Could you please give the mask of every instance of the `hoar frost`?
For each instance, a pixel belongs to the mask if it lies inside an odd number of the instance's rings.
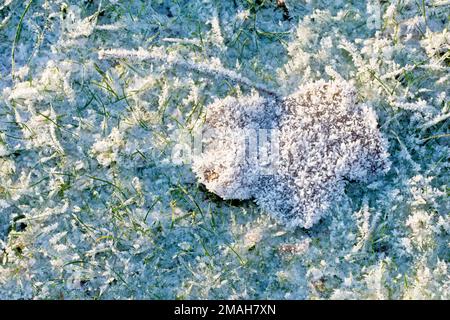
[[[449,1],[384,1],[380,8],[380,29],[371,29],[374,13],[367,10],[367,1],[285,1],[291,19],[286,19],[275,1],[266,1],[260,6],[253,1],[209,0],[173,1],[114,1],[36,0],[30,1],[8,0],[0,5],[0,299],[287,299],[450,299],[449,258],[450,213],[448,192],[449,100]],[[279,128],[278,121],[287,117],[281,107],[279,115],[267,116],[303,83],[342,77],[356,83],[358,100],[367,103],[377,114],[381,133],[389,140],[391,171],[362,188],[360,183],[347,184],[343,201],[330,200],[328,214],[310,229],[292,229],[277,223],[254,204],[220,201],[199,189],[189,166],[170,161],[172,146],[180,144],[180,132],[191,138],[191,129],[201,123],[213,97],[223,98],[216,108],[248,113],[259,105],[261,118],[250,122],[257,128]],[[248,171],[233,173],[234,166],[226,164],[220,170],[207,172],[210,179],[217,178],[215,192],[236,198],[237,190],[248,192],[242,196],[254,197],[254,181],[245,189],[241,181],[250,182]],[[293,128],[293,142],[307,135],[304,112]],[[206,151],[228,146],[224,137],[210,144],[203,141]],[[226,152],[208,167],[214,169],[229,157]],[[231,112],[216,118],[227,128]],[[211,155],[204,155],[195,165],[207,165]],[[267,178],[266,166],[251,176]],[[281,177],[282,168],[268,172]],[[328,185],[318,181],[313,190]],[[317,151],[299,153],[306,158]],[[297,157],[295,165],[307,163]],[[325,151],[316,146],[320,158]],[[254,87],[260,95],[250,93]]]
[[[386,150],[386,144],[377,128],[377,121],[374,113],[367,105],[356,103],[356,92],[352,85],[344,81],[320,81],[303,85],[296,93],[282,99],[264,98],[256,94],[238,99],[230,97],[217,101],[208,107],[203,132],[214,131],[214,136],[203,135],[203,152],[193,156],[193,169],[199,180],[211,191],[225,199],[254,199],[264,209],[287,225],[309,228],[325,214],[332,203],[343,196],[346,181],[366,181],[377,174],[386,172],[389,168],[390,164]],[[272,140],[268,139],[258,143],[259,151],[278,153],[278,157],[275,170],[268,173],[257,159],[248,156],[247,144],[251,149],[252,143],[243,143],[243,133],[254,130],[269,130],[277,132],[279,143],[274,149]]]

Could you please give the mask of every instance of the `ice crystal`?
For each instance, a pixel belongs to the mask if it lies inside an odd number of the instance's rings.
[[[326,82],[322,80],[304,85],[295,93],[282,100],[276,100],[257,96],[238,98],[227,98],[216,102],[207,109],[206,122],[204,130],[214,129],[217,139],[211,138],[204,139],[206,147],[204,152],[194,158],[193,167],[200,181],[209,189],[225,199],[242,199],[255,198],[259,205],[289,226],[300,226],[309,228],[321,218],[333,202],[343,196],[347,180],[367,181],[373,175],[386,172],[389,168],[386,144],[377,128],[377,121],[374,113],[368,106],[356,103],[356,91],[349,83],[332,81]],[[270,129],[279,131],[279,151],[279,157],[274,174],[266,174],[261,168],[258,161],[247,157],[246,144],[242,142],[239,129]],[[231,139],[225,137],[231,135]]]
[[[450,98],[448,1],[330,1],[160,0],[154,1],[0,0],[0,299],[368,299],[450,299],[449,263],[450,205],[448,194]],[[364,166],[326,152],[319,144],[324,134],[318,129],[338,117],[338,113],[324,114],[316,122],[287,112],[305,93],[292,93],[329,84],[347,90],[346,79],[358,90],[351,103],[323,109],[350,115],[363,138],[370,129],[376,134],[369,140],[377,146],[381,135],[388,140],[390,171],[367,182],[350,181],[350,171],[371,179],[371,171],[357,173]],[[285,165],[272,168],[268,159],[257,159],[261,167],[243,162],[242,167],[235,166],[229,150],[242,150],[241,138],[261,127],[260,151],[270,151],[278,129],[281,150],[307,148],[291,160],[287,151],[277,160]],[[286,199],[286,203],[260,203],[264,210],[251,201],[222,200],[199,184],[191,169],[221,166],[220,174],[203,170],[210,180],[209,188],[224,198],[254,198],[254,185],[286,186],[273,178],[281,176],[298,198],[266,190],[267,199]],[[204,156],[191,163],[170,161],[174,145],[191,143],[192,128],[208,129],[213,122],[220,136],[204,141]],[[327,193],[321,218],[311,229],[285,227],[297,217],[307,219],[308,208],[293,216],[278,213],[291,206],[303,207],[302,199],[318,200],[305,190]],[[313,103],[298,104],[302,114],[314,114]],[[352,133],[336,122],[337,140]],[[338,164],[322,169],[331,159],[340,160],[342,172],[334,176]],[[369,164],[383,154],[371,153],[361,159]],[[236,130],[229,132],[230,119],[235,119]],[[315,174],[306,169],[320,167]],[[187,132],[185,141],[178,133]],[[321,94],[311,95],[319,102]],[[322,173],[331,173],[329,181]]]

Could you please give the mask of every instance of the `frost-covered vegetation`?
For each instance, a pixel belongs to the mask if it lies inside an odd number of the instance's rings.
[[[223,199],[254,199],[261,207],[288,227],[298,227],[309,228],[328,212],[330,205],[344,195],[344,189],[348,180],[369,182],[372,176],[389,171],[389,162],[386,150],[386,141],[381,138],[373,111],[365,105],[355,104],[356,90],[343,79],[331,82],[319,81],[303,85],[294,94],[282,99],[264,99],[258,96],[233,98],[227,97],[207,106],[205,122],[202,126],[204,136],[194,157],[193,170],[204,185]]]
[[[450,2],[442,0],[344,1],[328,0],[283,1],[253,0],[191,0],[119,1],[3,0],[0,7],[0,298],[46,299],[176,298],[405,299],[449,299],[450,225],[449,209],[450,35],[448,31]],[[172,148],[190,131],[204,122],[207,105],[218,99],[276,94],[285,98],[307,83],[320,80],[351,81],[356,88],[357,100],[375,110],[381,135],[386,138],[391,170],[371,181],[346,183],[344,196],[332,202],[327,214],[310,229],[288,228],[251,201],[222,200],[198,183],[190,165],[175,164],[171,159]],[[129,52],[145,53],[143,58]]]

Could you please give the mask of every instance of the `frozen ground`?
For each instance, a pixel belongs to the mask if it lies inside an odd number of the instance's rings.
[[[243,298],[316,299],[342,298],[409,299],[450,299],[449,259],[449,158],[450,66],[449,1],[401,0],[386,1],[286,0],[285,6],[265,0],[193,1],[116,1],[5,0],[0,3],[0,298],[81,299]],[[312,80],[342,77],[356,84],[359,100],[373,106],[383,135],[389,141],[391,171],[368,184],[351,182],[346,186],[346,197],[333,205],[329,213],[310,229],[290,229],[275,221],[250,201],[224,201],[197,184],[190,166],[171,163],[171,151],[182,133],[202,121],[206,106],[216,98],[249,94],[251,87],[174,66],[173,59],[140,62],[133,59],[99,59],[99,50],[116,48],[133,50],[141,48],[163,57],[183,57],[188,61],[232,70],[285,96],[302,84]]]

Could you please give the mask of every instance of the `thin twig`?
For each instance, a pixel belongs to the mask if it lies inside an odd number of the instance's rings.
[[[255,83],[249,79],[240,75],[234,71],[220,67],[205,63],[196,63],[190,62],[180,57],[165,54],[156,52],[151,52],[141,48],[138,50],[129,50],[119,49],[99,50],[99,59],[129,59],[141,61],[149,60],[152,61],[164,62],[174,66],[201,73],[217,78],[226,78],[237,83],[257,89],[257,90],[271,95],[278,96],[278,93],[263,84]]]

